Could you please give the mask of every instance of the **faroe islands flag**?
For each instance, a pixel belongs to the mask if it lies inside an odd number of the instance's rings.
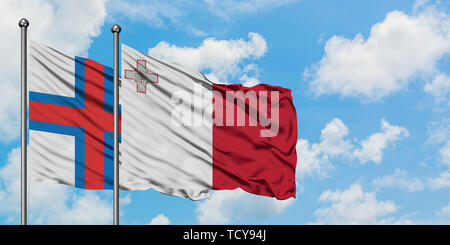
[[[31,177],[38,181],[52,181],[86,189],[113,189],[113,70],[92,60],[76,57],[71,57],[49,47],[30,41],[29,78],[29,164]]]

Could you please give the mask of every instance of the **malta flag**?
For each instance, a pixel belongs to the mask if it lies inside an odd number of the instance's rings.
[[[34,42],[30,42],[29,77],[29,152],[28,160],[30,169],[30,177],[38,181],[51,181],[86,189],[113,189],[113,70],[94,61],[79,57],[71,57],[51,48]]]
[[[285,88],[266,85],[247,87],[237,84],[228,85],[211,83],[203,74],[174,63],[165,62],[144,54],[122,44],[122,78],[120,92],[120,100],[122,107],[122,142],[120,146],[120,184],[122,188],[131,190],[152,188],[163,193],[197,200],[207,197],[210,190],[227,190],[239,188],[251,193],[283,199],[296,196],[295,174],[296,164],[297,121],[290,90]]]

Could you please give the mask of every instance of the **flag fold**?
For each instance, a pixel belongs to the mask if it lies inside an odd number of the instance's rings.
[[[290,89],[262,84],[250,87],[234,84],[214,84],[201,73],[177,64],[163,61],[137,51],[123,44],[122,49],[122,86],[120,92],[120,101],[122,105],[122,142],[120,146],[120,183],[122,188],[133,190],[152,188],[163,193],[197,200],[207,197],[210,190],[227,190],[239,188],[251,193],[284,199],[295,197],[295,171],[297,159],[295,147],[297,140],[297,120]]]

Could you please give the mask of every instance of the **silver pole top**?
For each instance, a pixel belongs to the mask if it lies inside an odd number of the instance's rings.
[[[120,33],[121,32],[121,28],[118,24],[114,24],[111,29],[112,34],[113,33],[117,33],[115,32]]]
[[[27,28],[29,25],[29,21],[25,18],[21,18],[23,19],[20,19],[19,24],[18,22],[20,28],[24,27]]]

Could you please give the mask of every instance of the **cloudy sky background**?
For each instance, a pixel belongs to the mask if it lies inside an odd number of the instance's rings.
[[[6,0],[0,2],[2,37],[0,41],[0,71],[2,75],[0,97],[0,224],[18,224],[20,220],[20,135],[19,28],[17,24],[21,16],[30,19],[30,38],[69,54],[87,57],[112,67],[112,24],[118,23],[122,26],[121,41],[131,47],[169,61],[174,61],[201,71],[215,82],[242,83],[248,86],[264,83],[291,88],[298,119],[297,199],[282,201],[250,194],[239,190],[213,192],[210,199],[196,202],[151,191],[121,191],[121,224],[450,224],[450,5],[447,1],[405,0],[334,1],[330,0],[230,0],[174,1],[112,0],[106,1],[32,0],[20,1]],[[32,182],[29,187],[29,218],[31,224],[112,224],[112,193],[108,191],[84,191],[61,185]]]

